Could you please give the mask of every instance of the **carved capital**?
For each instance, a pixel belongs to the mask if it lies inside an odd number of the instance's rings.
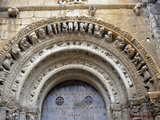
[[[151,92],[148,92],[147,95],[149,98],[151,103],[152,103],[160,99],[160,91],[155,91]]]
[[[147,96],[148,96],[150,101],[149,102],[149,106],[152,113],[156,114],[160,114],[160,91],[155,91],[153,92],[148,92]]]
[[[143,104],[141,103],[146,103],[148,101],[146,97],[144,96],[142,97],[131,99],[129,99],[128,102],[129,106],[135,106]]]
[[[122,105],[120,104],[113,103],[112,105],[111,103],[111,107],[112,111],[122,110],[120,109],[122,109]]]

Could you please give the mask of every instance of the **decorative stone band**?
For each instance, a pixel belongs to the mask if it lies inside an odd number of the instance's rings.
[[[51,10],[60,10],[60,6],[59,5],[53,6],[47,6],[43,5],[45,6],[14,6],[21,11],[36,11]],[[119,8],[133,9],[136,4],[134,3],[123,3],[125,4],[121,3],[123,4],[109,4],[105,5],[99,4],[94,5],[95,8],[96,6],[96,9],[121,9]],[[76,9],[88,9],[89,7],[89,5],[87,4],[85,4],[80,6],[74,5],[67,5],[66,4],[65,9],[71,10]],[[13,6],[2,7],[1,5],[0,10],[0,12],[6,11],[11,7]]]

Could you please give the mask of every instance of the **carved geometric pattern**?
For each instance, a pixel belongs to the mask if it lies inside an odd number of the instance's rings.
[[[58,96],[55,101],[58,106],[61,106],[64,102],[64,98],[60,96]]]
[[[92,97],[90,96],[86,96],[84,100],[86,104],[87,105],[91,105],[93,102],[94,101]]]

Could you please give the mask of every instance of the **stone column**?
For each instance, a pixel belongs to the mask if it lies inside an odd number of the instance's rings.
[[[6,118],[6,109],[4,108],[0,108],[0,120],[5,120]]]
[[[127,109],[123,109],[123,120],[130,120],[131,119],[129,115],[129,113]]]
[[[26,113],[23,111],[21,111],[19,116],[20,120],[26,120]]]
[[[143,120],[153,120],[153,117],[151,113],[147,108],[147,104],[145,103],[144,102],[141,106],[141,115]]]

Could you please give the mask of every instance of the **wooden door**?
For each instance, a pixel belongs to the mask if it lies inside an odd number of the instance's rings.
[[[49,92],[49,93],[45,99],[42,106],[41,120],[108,120],[107,117],[107,111],[103,100],[101,96],[98,92],[98,91],[88,84],[80,81],[74,80],[66,82],[65,82],[58,85]]]

